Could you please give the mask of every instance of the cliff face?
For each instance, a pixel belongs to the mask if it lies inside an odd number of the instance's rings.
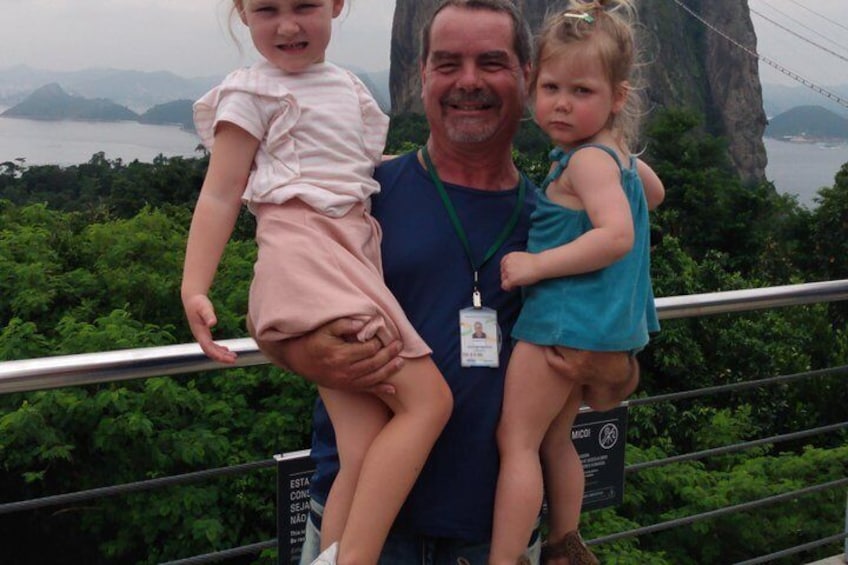
[[[650,107],[691,108],[706,116],[706,131],[728,139],[730,161],[744,180],[761,180],[765,178],[766,152],[761,138],[766,124],[756,58],[744,50],[756,52],[756,39],[746,0],[687,0],[686,6],[733,41],[722,36],[669,0],[641,0],[638,5],[642,27],[642,59],[648,64],[643,78]],[[393,113],[421,112],[418,54],[420,29],[439,0],[397,0],[394,17],[391,56],[390,87]],[[546,12],[564,4],[548,0],[517,0],[522,6],[533,30],[538,30]]]

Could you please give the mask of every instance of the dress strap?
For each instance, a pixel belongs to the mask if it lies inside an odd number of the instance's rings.
[[[614,159],[620,171],[624,171],[620,160],[617,153],[611,148],[605,145],[599,144],[585,144],[576,147],[566,153],[563,149],[559,147],[554,148],[549,154],[549,158],[552,162],[556,162],[556,166],[546,177],[541,186],[543,193],[549,185],[551,183],[561,176],[563,172],[567,167],[571,157],[578,151],[585,148],[592,147],[604,150],[607,153]]]

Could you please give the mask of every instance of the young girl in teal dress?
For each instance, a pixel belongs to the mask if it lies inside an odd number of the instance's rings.
[[[597,0],[593,2],[573,1],[566,11],[548,18],[540,34],[530,87],[536,121],[556,145],[551,170],[540,191],[526,251],[508,254],[500,264],[503,288],[524,287],[525,303],[512,335],[517,341],[507,370],[504,405],[498,431],[501,465],[497,490],[491,564],[515,564],[521,560],[543,500],[543,474],[549,509],[548,563],[598,563],[579,536],[578,528],[584,485],[583,467],[569,435],[582,402],[597,410],[611,410],[636,389],[639,368],[633,356],[647,344],[649,332],[659,330],[650,278],[650,244],[648,212],[662,202],[665,190],[653,170],[631,154],[638,116],[630,81],[635,59],[633,24],[635,14],[631,0]],[[548,364],[549,355],[565,359],[573,369],[566,376]]]

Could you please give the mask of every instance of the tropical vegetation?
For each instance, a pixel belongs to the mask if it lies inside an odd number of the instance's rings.
[[[69,167],[29,166],[21,160],[0,165],[0,361],[191,342],[179,298],[181,267],[190,214],[208,161],[207,156],[126,163],[96,153],[87,163]],[[0,504],[269,459],[272,454],[308,447],[314,388],[303,379],[268,365],[0,396]],[[655,231],[663,235],[652,253],[657,297],[848,278],[848,163],[835,176],[833,186],[822,189],[812,210],[777,192],[769,182],[746,185],[733,174],[723,140],[702,134],[697,115],[670,109],[655,118],[646,132],[646,158],[665,181],[669,198],[654,217]],[[0,515],[1,562],[157,563],[268,540],[277,533],[274,469],[261,470],[184,485]],[[847,365],[846,306],[832,303],[664,321],[662,331],[642,355],[643,381],[637,396],[649,396]],[[584,537],[593,538],[848,477],[848,449],[844,430],[628,473],[623,505],[586,514]],[[638,463],[844,421],[848,395],[844,372],[677,402],[638,405],[629,409],[627,461]],[[602,561],[611,563],[722,564],[754,557],[839,532],[844,519],[845,491],[837,488],[781,503],[597,546]],[[255,252],[252,219],[244,213],[224,257],[213,291],[219,314],[218,336],[243,337],[246,298]],[[538,181],[547,169],[547,143],[529,122],[520,134],[515,155],[522,168]],[[387,152],[396,153],[417,146],[426,136],[426,124],[420,116],[395,116]],[[836,544],[804,554],[811,559],[839,552]],[[273,563],[273,551],[265,551],[255,562]]]

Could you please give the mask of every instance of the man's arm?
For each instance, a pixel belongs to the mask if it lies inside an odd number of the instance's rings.
[[[320,386],[340,390],[394,394],[394,387],[382,382],[401,368],[404,360],[398,356],[403,346],[397,339],[385,346],[376,337],[363,342],[356,341],[356,334],[365,323],[360,320],[343,318],[328,323],[305,335],[281,341],[256,341],[263,354],[275,365],[289,370]],[[250,333],[254,334],[253,328],[249,327]]]

